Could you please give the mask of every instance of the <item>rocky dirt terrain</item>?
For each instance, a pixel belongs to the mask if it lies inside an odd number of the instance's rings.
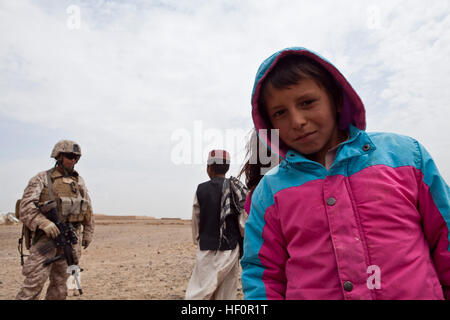
[[[138,217],[96,215],[96,227],[94,240],[87,250],[83,250],[80,266],[85,270],[81,274],[81,282],[83,289],[83,296],[74,296],[72,292],[68,299],[80,299],[109,300],[116,299],[127,300],[131,299],[174,300],[184,299],[185,291],[195,262],[196,248],[192,241],[190,221],[177,219],[157,219]],[[5,300],[14,299],[24,278],[21,273],[20,257],[17,248],[17,241],[21,232],[21,224],[13,225],[0,225],[0,291],[0,299]],[[239,280],[238,299],[243,299],[241,287]],[[44,297],[46,288],[40,296]]]

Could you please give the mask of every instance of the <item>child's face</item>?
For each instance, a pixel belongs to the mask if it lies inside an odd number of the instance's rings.
[[[266,104],[266,110],[273,127],[279,130],[280,139],[291,148],[313,160],[322,163],[324,162],[326,152],[338,143],[338,129],[336,115],[336,110],[327,92],[312,79],[303,79],[300,82],[285,89],[275,89],[270,83],[264,92],[264,97]]]

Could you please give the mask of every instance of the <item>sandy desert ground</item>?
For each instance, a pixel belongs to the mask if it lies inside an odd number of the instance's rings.
[[[140,300],[146,299],[159,300],[177,300],[184,299],[185,292],[195,260],[196,248],[192,241],[190,221],[177,219],[157,219],[138,217],[96,215],[96,227],[94,240],[87,250],[83,250],[80,266],[84,269],[81,275],[81,281],[83,289],[83,296],[77,296],[70,295],[68,299],[75,300],[79,299],[108,300],[118,299],[125,300],[133,299]],[[14,299],[24,278],[21,273],[20,257],[17,248],[17,243],[21,230],[21,224],[14,225],[0,225],[0,291],[0,300]],[[243,299],[240,280],[237,299]],[[45,287],[40,297],[44,297]]]

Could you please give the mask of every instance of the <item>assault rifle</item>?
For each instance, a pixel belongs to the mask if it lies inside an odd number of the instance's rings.
[[[78,244],[78,239],[70,222],[65,223],[61,222],[58,215],[56,201],[51,200],[41,207],[41,212],[45,213],[47,218],[55,224],[61,233],[56,238],[45,244],[38,249],[41,254],[44,254],[51,249],[61,247],[64,253],[55,257],[46,259],[43,263],[44,266],[48,266],[52,263],[65,258],[68,266],[67,273],[73,275],[78,290],[81,296],[82,294],[82,290],[79,281],[79,273],[83,270],[77,265],[78,261],[75,261],[74,253],[72,245]]]

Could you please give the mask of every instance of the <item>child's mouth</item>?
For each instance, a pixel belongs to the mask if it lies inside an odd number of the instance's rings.
[[[308,133],[296,138],[296,139],[293,140],[296,142],[303,142],[309,139],[309,137],[310,137],[317,131],[313,131],[313,132]]]

